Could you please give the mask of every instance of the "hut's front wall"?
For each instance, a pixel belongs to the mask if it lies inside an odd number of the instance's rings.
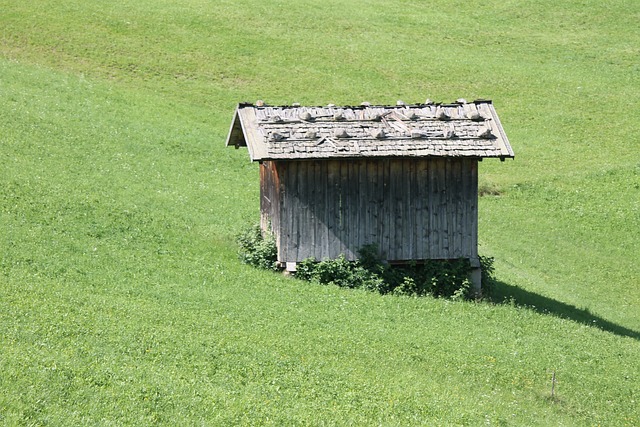
[[[261,206],[263,227],[271,226],[276,236],[278,247],[278,260],[282,262],[298,262],[311,257],[318,259],[335,258],[343,254],[349,259],[355,259],[360,248],[367,244],[377,244],[382,258],[391,261],[403,261],[433,259],[477,258],[477,158],[400,158],[370,159],[308,161],[266,162],[261,163]]]

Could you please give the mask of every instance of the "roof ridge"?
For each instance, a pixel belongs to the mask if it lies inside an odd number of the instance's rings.
[[[451,102],[436,102],[429,100],[423,103],[416,103],[408,104],[398,100],[396,104],[371,104],[367,102],[364,102],[359,105],[338,105],[331,103],[324,105],[302,105],[298,103],[275,105],[268,104],[261,100],[258,100],[254,103],[245,101],[237,103],[239,108],[245,107],[262,108],[349,108],[354,109],[377,108],[402,108],[411,107],[440,106],[446,107],[463,105],[466,104],[492,104],[493,100],[480,98],[472,101],[468,101],[461,99]]]

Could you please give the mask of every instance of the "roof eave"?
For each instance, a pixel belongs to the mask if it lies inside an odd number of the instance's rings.
[[[492,104],[488,104],[489,108],[491,112],[492,117],[500,134],[500,139],[503,146],[501,150],[502,152],[500,156],[501,161],[504,161],[504,159],[509,158],[514,159],[515,157],[514,152],[510,144],[503,127],[498,116],[494,106]]]

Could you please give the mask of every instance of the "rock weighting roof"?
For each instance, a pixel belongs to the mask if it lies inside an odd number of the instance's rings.
[[[424,104],[406,105],[400,101],[395,106],[372,106],[366,103],[360,106],[323,106],[307,107],[298,105],[286,106],[266,106],[260,100],[255,104],[239,104],[236,110],[226,144],[238,147],[247,146],[252,161],[273,160],[290,160],[373,157],[442,157],[513,158],[514,154],[491,101],[481,99],[469,103],[462,99],[450,104],[436,104],[429,101]]]

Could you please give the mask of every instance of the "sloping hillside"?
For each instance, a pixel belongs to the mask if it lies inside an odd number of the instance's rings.
[[[640,146],[639,3],[619,1],[464,2],[460,1],[291,4],[279,1],[211,1],[202,0],[110,2],[0,0],[0,373],[0,421],[10,425],[639,425],[640,333]],[[495,257],[499,289],[494,303],[464,303],[426,298],[404,298],[312,285],[242,265],[236,258],[235,234],[258,219],[258,170],[243,151],[223,148],[235,103],[263,99],[271,103],[336,104],[414,102],[492,98],[516,153],[515,161],[481,163],[480,253]],[[552,398],[552,373],[558,378]]]

